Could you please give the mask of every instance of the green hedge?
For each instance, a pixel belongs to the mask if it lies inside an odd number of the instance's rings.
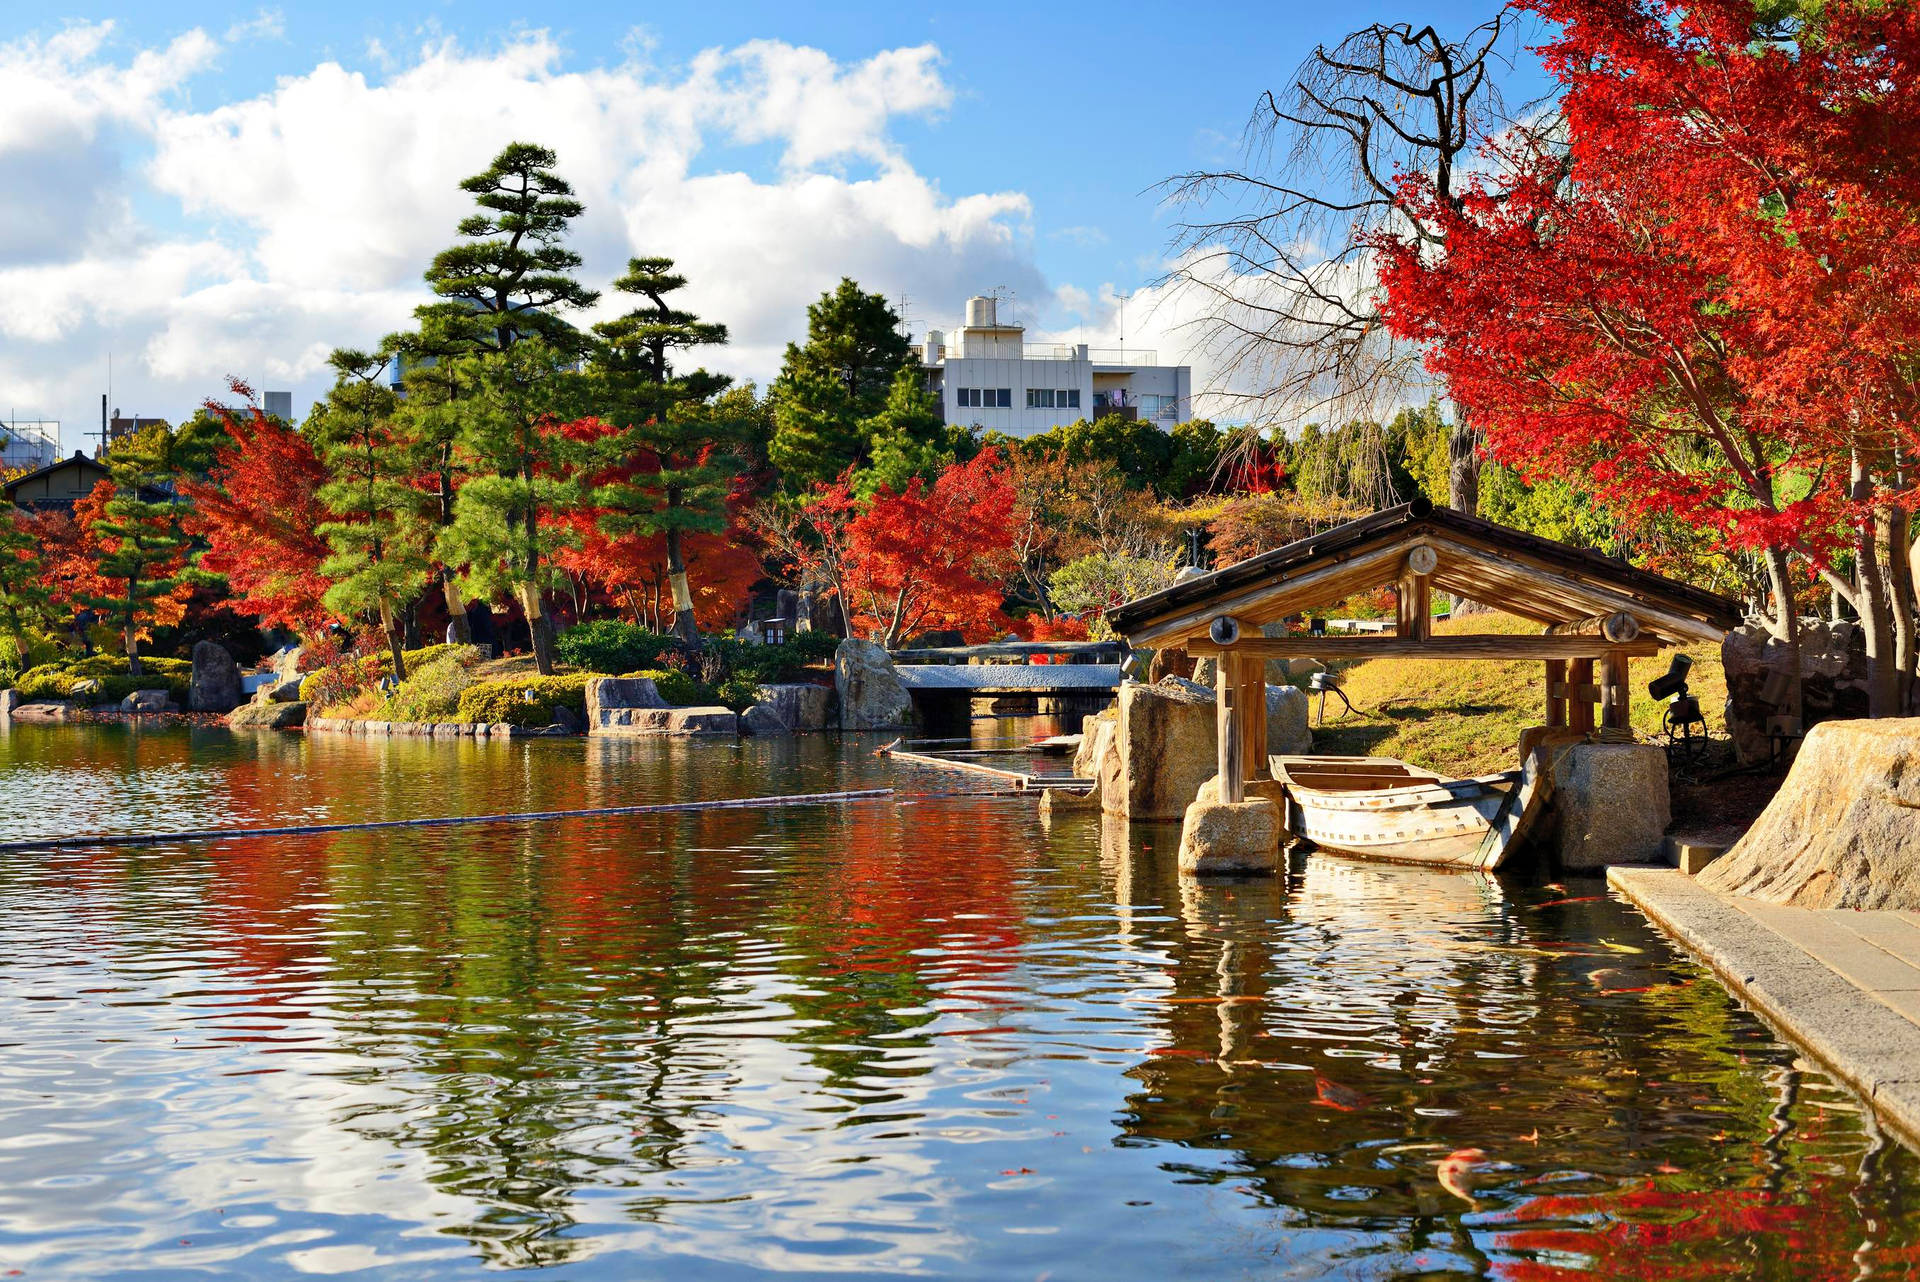
[[[143,674],[137,677],[129,675],[125,657],[97,655],[67,663],[41,665],[20,674],[12,684],[24,700],[62,700],[77,698],[88,703],[118,702],[136,690],[165,689],[177,704],[186,707],[191,683],[191,661],[171,658],[142,658]],[[99,691],[75,696],[73,686],[83,681],[98,681]]]
[[[714,701],[712,690],[685,672],[674,669],[647,669],[625,673],[627,677],[652,679],[660,696],[670,705],[677,707],[706,706]]]
[[[474,683],[461,692],[458,703],[458,721],[479,723],[507,723],[520,726],[537,727],[552,724],[556,708],[566,707],[584,721],[586,684],[595,674],[578,673],[552,676],[531,676]],[[526,695],[533,690],[533,700],[529,702]]]
[[[403,660],[410,676],[423,667],[463,647],[456,643],[438,643],[416,649],[403,651]],[[374,685],[381,679],[392,674],[391,654],[385,649],[362,659],[361,687]],[[321,672],[315,671],[304,676],[300,689],[301,701],[313,702]]]
[[[481,651],[474,646],[445,647],[438,656],[409,667],[409,677],[377,708],[367,715],[369,719],[408,722],[444,722],[456,717],[459,696],[474,682],[469,670],[481,660]]]
[[[621,619],[598,619],[579,624],[562,633],[555,641],[555,655],[564,664],[589,672],[611,674],[651,668],[661,654],[675,646],[675,637],[658,633]]]

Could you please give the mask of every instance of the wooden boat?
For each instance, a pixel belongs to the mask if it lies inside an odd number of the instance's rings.
[[[1500,866],[1544,803],[1549,775],[1537,753],[1518,770],[1457,780],[1389,758],[1314,756],[1276,756],[1271,759],[1274,777],[1286,792],[1288,830],[1325,850],[1370,859],[1490,871]]]

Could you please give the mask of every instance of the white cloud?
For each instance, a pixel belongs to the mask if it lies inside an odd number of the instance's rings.
[[[609,280],[635,252],[676,256],[692,280],[689,305],[733,328],[735,347],[715,362],[747,377],[770,377],[785,342],[803,329],[804,305],[843,276],[943,313],[986,284],[1007,283],[1028,298],[1050,293],[1032,262],[1029,200],[1018,192],[948,194],[914,169],[889,132],[899,119],[937,117],[953,99],[932,46],[890,50],[854,62],[767,40],[704,53],[678,70],[648,65],[642,37],[621,65],[575,70],[545,33],[528,33],[481,51],[442,39],[380,68],[321,63],[253,97],[196,110],[184,89],[219,57],[224,42],[195,29],[160,47],[116,56],[108,23],[0,47],[0,169],[39,202],[0,208],[0,337],[0,401],[62,418],[73,449],[95,415],[105,352],[115,352],[115,400],[127,408],[180,417],[234,373],[256,384],[293,388],[299,404],[319,393],[328,349],[371,342],[405,322],[426,293],[419,274],[471,205],[456,185],[515,137],[550,145],[589,209],[575,236],[589,284]],[[227,34],[227,40],[271,37],[270,13]],[[773,164],[765,174],[740,167],[763,151]]]

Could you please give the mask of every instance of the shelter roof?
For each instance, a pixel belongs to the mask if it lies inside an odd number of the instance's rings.
[[[1739,603],[1638,568],[1625,561],[1431,505],[1424,498],[1366,516],[1124,604],[1107,613],[1108,623],[1135,646],[1168,645],[1203,634],[1213,617],[1231,614],[1244,623],[1262,624],[1331,605],[1360,592],[1398,583],[1407,573],[1407,556],[1417,545],[1431,548],[1436,556],[1430,586],[1549,626],[1624,611],[1634,614],[1645,634],[1666,643],[1718,641],[1742,620]]]

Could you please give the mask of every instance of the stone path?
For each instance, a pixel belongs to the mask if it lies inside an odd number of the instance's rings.
[[[1885,1123],[1911,1146],[1920,1147],[1920,913],[1788,908],[1711,891],[1674,869],[1615,867],[1608,869],[1608,882],[1717,972],[1726,984],[1779,1030],[1861,1094]]]

